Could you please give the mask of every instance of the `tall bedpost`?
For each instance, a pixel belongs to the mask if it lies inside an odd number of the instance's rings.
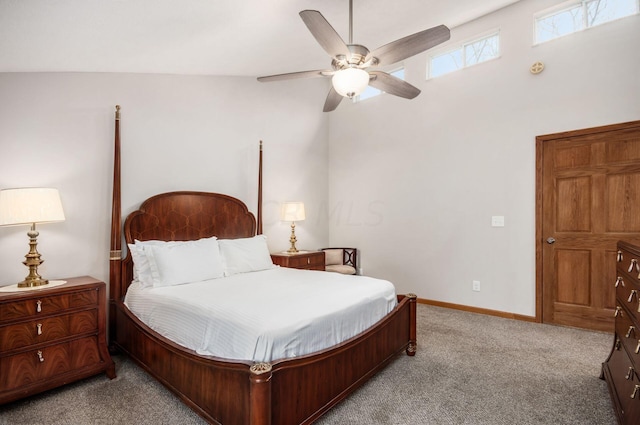
[[[416,325],[417,315],[417,294],[409,293],[405,295],[409,300],[410,327],[409,331],[410,335],[410,340],[408,345],[406,349],[406,354],[413,357],[416,353],[417,345],[417,329]]]
[[[262,177],[263,151],[262,146],[263,142],[260,139],[259,150],[259,159],[258,182],[258,194],[257,217],[257,234],[263,234],[262,213]]]
[[[120,147],[120,105],[116,105],[115,118],[114,158],[113,179],[112,206],[111,232],[110,243],[110,265],[109,288],[110,292],[109,301],[109,340],[112,347],[115,340],[116,324],[116,302],[120,296],[121,262],[122,262],[121,243],[121,210]]]

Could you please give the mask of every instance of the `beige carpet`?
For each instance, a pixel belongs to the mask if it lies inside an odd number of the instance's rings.
[[[614,425],[616,422],[605,382],[599,379],[601,364],[609,353],[613,336],[608,334],[511,320],[423,305],[418,305],[418,354],[413,358],[402,355],[345,401],[333,409],[316,423],[324,425],[335,424],[484,424],[489,425],[536,424]],[[111,381],[102,375],[14,403],[0,407],[0,425],[17,424],[42,425],[181,424],[202,424],[206,423],[170,393],[125,357],[116,356],[117,378]]]

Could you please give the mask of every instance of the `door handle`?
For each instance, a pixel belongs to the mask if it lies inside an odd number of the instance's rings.
[[[550,237],[546,239],[546,242],[549,244],[553,244],[557,241],[554,239],[556,238]]]

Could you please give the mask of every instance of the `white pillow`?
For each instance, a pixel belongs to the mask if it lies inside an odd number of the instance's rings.
[[[222,277],[224,270],[216,237],[192,241],[156,243],[144,244],[143,251],[148,262],[152,287],[168,286],[200,281]]]
[[[223,258],[224,264],[224,276],[230,276],[239,273],[264,270],[275,267],[272,261],[267,245],[266,236],[262,235],[258,235],[251,238],[231,239],[223,239],[219,240],[220,252]]]
[[[137,280],[144,287],[149,287],[153,286],[153,280],[149,263],[145,251],[146,246],[167,244],[172,245],[183,242],[170,241],[170,242],[155,240],[142,241],[135,240],[133,244],[127,244],[131,253],[134,265],[133,270],[134,280]]]

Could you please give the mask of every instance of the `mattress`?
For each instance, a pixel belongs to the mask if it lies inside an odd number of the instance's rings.
[[[125,305],[145,324],[165,337],[202,355],[209,355],[232,360],[245,360],[257,362],[272,362],[279,359],[298,357],[331,347],[359,334],[379,321],[397,305],[395,287],[389,281],[363,276],[347,276],[334,273],[277,267],[272,269],[241,274],[199,282],[159,288],[144,288],[136,281],[131,284],[125,297]]]

